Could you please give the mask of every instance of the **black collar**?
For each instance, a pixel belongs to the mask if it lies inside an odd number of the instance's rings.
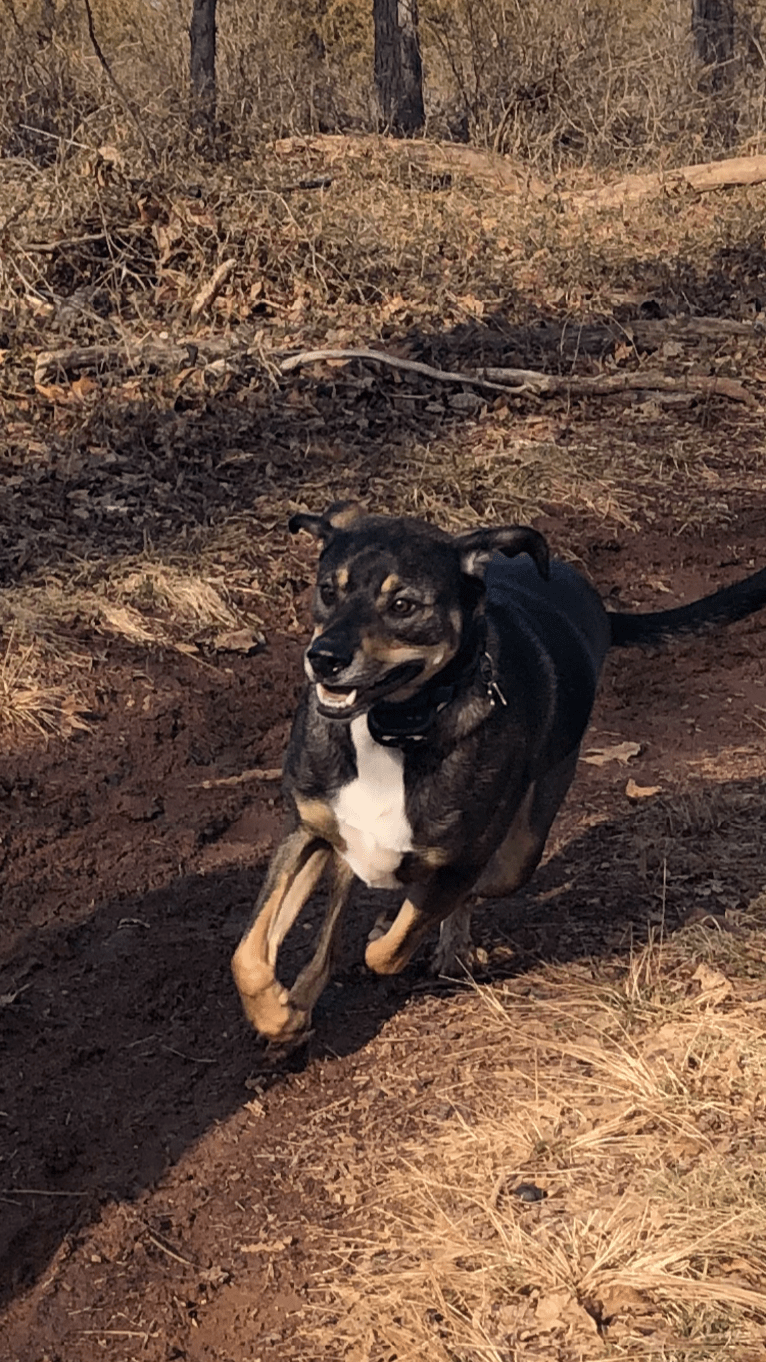
[[[454,699],[458,693],[465,692],[478,673],[482,681],[491,707],[499,699],[504,706],[507,702],[494,678],[493,662],[486,648],[486,628],[483,618],[467,641],[449,663],[409,700],[399,703],[380,702],[369,710],[367,716],[368,729],[374,741],[382,745],[406,748],[416,745],[426,739],[438,716]]]

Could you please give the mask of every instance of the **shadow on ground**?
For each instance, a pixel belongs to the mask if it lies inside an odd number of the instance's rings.
[[[104,1202],[134,1198],[175,1162],[186,1148],[247,1101],[254,1083],[261,1089],[290,1080],[285,1076],[324,1055],[354,1055],[415,992],[450,992],[451,984],[429,980],[421,961],[396,980],[375,979],[360,965],[366,933],[376,908],[375,896],[360,892],[347,922],[344,969],[319,1002],[311,1046],[275,1072],[243,1020],[229,973],[228,958],[251,907],[261,872],[240,869],[183,878],[161,890],[97,907],[87,921],[64,929],[42,930],[25,941],[2,974],[15,981],[16,997],[3,997],[3,1037],[0,1067],[0,1117],[3,1127],[2,1295],[6,1300],[35,1281],[66,1236],[93,1219]],[[532,971],[539,962],[623,956],[644,942],[652,925],[672,930],[695,899],[694,857],[698,859],[700,892],[709,894],[710,864],[724,883],[728,902],[747,903],[754,895],[765,831],[760,782],[736,782],[704,789],[696,796],[701,812],[681,825],[673,801],[658,800],[651,813],[631,810],[576,837],[541,868],[530,889],[509,903],[488,905],[477,920],[478,938],[496,959],[488,975]],[[286,945],[281,972],[288,978],[306,955],[320,907],[314,905]],[[662,877],[646,855],[672,828],[681,874]]]

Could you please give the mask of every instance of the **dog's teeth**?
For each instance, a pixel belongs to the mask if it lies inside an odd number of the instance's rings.
[[[317,690],[320,701],[327,707],[339,709],[344,709],[353,706],[356,700],[357,692],[356,688],[350,691],[342,694],[329,691],[322,685],[318,683]]]

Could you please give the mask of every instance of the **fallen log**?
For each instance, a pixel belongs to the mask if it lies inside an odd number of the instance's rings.
[[[561,197],[563,203],[575,208],[610,207],[636,202],[647,196],[665,194],[672,197],[689,191],[700,193],[716,189],[758,184],[766,180],[766,154],[752,157],[740,157],[665,170],[648,174],[629,175],[612,184],[594,190],[564,193]]]

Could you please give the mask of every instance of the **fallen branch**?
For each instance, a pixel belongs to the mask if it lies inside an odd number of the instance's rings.
[[[379,363],[407,372],[413,372],[436,381],[467,384],[497,391],[507,390],[510,380],[497,382],[481,376],[438,369],[430,365],[366,348],[350,348],[346,349],[306,351],[283,360],[280,365],[281,372],[285,374],[311,363],[337,360],[358,359]],[[506,375],[515,375],[519,384],[532,383],[545,377],[536,371],[518,370],[503,370]]]
[[[229,337],[214,337],[199,341],[154,341],[64,348],[56,350],[39,352],[36,358],[34,380],[37,386],[66,380],[69,375],[85,371],[101,372],[119,368],[130,371],[152,368],[162,371],[178,370],[195,365],[200,356],[205,364],[224,359],[237,360],[247,353],[247,346],[240,341],[234,341]]]
[[[436,178],[458,174],[500,192],[543,200],[549,191],[548,186],[527,166],[511,156],[459,143],[393,139],[379,134],[317,134],[288,136],[274,143],[277,154],[287,154],[309,150],[319,153],[330,170],[337,166],[343,171],[356,160],[368,161],[375,156],[416,168],[419,172]]]
[[[664,193],[670,196],[690,190],[699,193],[721,188],[758,184],[766,180],[766,155],[742,157],[682,167],[650,174],[627,176],[611,185],[588,191],[562,195],[562,200],[574,207],[607,207],[636,202],[645,197]]]
[[[701,375],[682,375],[675,377],[651,371],[642,370],[608,375],[563,377],[540,375],[535,391],[551,395],[566,393],[575,396],[608,395],[625,391],[645,390],[650,391],[699,393],[709,397],[719,395],[755,408],[759,405],[756,398],[738,381],[724,377],[713,377]],[[504,374],[515,376],[518,371],[498,368],[488,368],[482,372],[502,383]]]
[[[303,352],[282,362],[281,369],[284,374],[304,364],[329,360],[360,359],[382,363],[401,370],[414,372],[437,381],[465,384],[515,395],[606,395],[629,390],[685,391],[702,393],[707,396],[719,395],[754,407],[758,406],[757,399],[742,385],[733,379],[691,375],[673,377],[651,371],[628,372],[620,374],[581,377],[549,375],[534,370],[488,367],[475,374],[441,370],[416,361],[411,361],[373,350],[352,348],[345,350],[320,350]]]
[[[379,364],[437,382],[455,384],[492,393],[518,396],[607,395],[629,390],[650,390],[718,395],[756,408],[757,398],[735,379],[711,376],[682,374],[674,376],[646,370],[591,376],[547,374],[538,370],[487,366],[474,372],[447,370],[366,347],[354,347],[343,349],[319,349],[286,356],[279,362],[277,372],[285,376],[311,363],[357,361]],[[42,351],[37,355],[34,382],[41,389],[83,370],[102,371],[119,367],[134,371],[149,367],[162,371],[212,364],[244,368],[264,365],[260,352],[250,351],[247,338],[214,337],[197,342],[147,342],[133,345],[76,347],[54,351]],[[575,325],[530,333],[528,339],[561,350],[566,338],[585,353],[596,349],[596,340],[627,339],[654,349],[671,335],[683,338],[726,336],[764,338],[755,327],[728,319],[699,319],[615,323],[596,328],[591,324],[580,332]]]
[[[46,384],[85,370],[95,372],[123,367],[134,371],[148,367],[163,371],[178,370],[197,363],[208,364],[222,359],[243,364],[253,357],[260,363],[260,351],[251,352],[255,337],[241,327],[236,335],[161,341],[154,339],[140,342],[65,348],[38,352],[35,367],[35,382]],[[692,343],[700,339],[748,338],[763,343],[766,338],[766,326],[757,318],[753,323],[714,317],[671,317],[663,319],[630,319],[623,323],[615,321],[580,323],[576,321],[519,328],[515,333],[519,347],[547,352],[590,354],[602,353],[605,345],[626,339],[645,349],[657,349],[668,337]],[[280,367],[285,374],[313,360],[337,356],[343,358],[366,357],[443,381],[471,381],[470,376],[455,374],[365,348],[352,350],[308,352],[299,356],[284,357]],[[539,378],[537,370],[505,370],[519,375],[519,382]],[[41,251],[48,249],[43,242],[29,248]]]
[[[281,780],[283,772],[281,768],[252,768],[239,774],[227,777],[222,777],[189,784],[187,789],[209,789],[223,787],[232,787],[255,780],[272,781]]]

